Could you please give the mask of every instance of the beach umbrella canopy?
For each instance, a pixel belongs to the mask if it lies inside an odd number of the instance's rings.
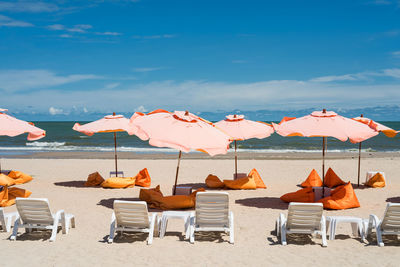
[[[25,133],[29,133],[28,134],[27,140],[34,141],[39,139],[45,137],[46,133],[45,131],[37,127],[32,123],[21,120],[7,114],[6,115],[7,109],[0,108],[0,136],[7,136],[14,137]],[[0,166],[0,172],[1,170],[1,164]]]
[[[361,113],[361,116],[352,119],[367,125],[371,128],[379,132],[383,133],[388,137],[392,138],[396,136],[399,131],[395,131],[395,130],[384,125],[374,121],[371,119],[364,117]],[[361,150],[362,142],[359,142],[359,149],[358,168],[358,185],[359,187],[360,179],[360,174],[361,154]]]
[[[116,176],[118,176],[117,163],[117,149],[116,132],[122,132],[127,131],[131,136],[133,133],[130,126],[129,120],[122,115],[115,115],[115,113],[112,115],[108,115],[101,119],[82,125],[75,123],[73,127],[73,130],[83,133],[91,137],[95,133],[114,133],[114,146],[115,166]]]
[[[235,177],[237,177],[237,141],[247,140],[248,139],[255,138],[262,139],[270,136],[274,131],[273,127],[269,124],[262,122],[248,120],[244,119],[244,115],[228,115],[225,119],[215,123],[217,127],[229,135],[234,140],[235,148]]]
[[[131,124],[134,134],[145,141],[148,140],[150,145],[158,147],[165,147],[179,150],[178,162],[175,181],[174,194],[177,182],[179,170],[179,166],[182,152],[189,152],[195,150],[205,152],[212,156],[219,154],[226,154],[230,141],[230,137],[216,127],[212,123],[207,121],[200,117],[186,111],[180,111],[170,112],[163,110],[157,110],[147,114],[139,113],[135,113],[131,118]]]
[[[348,140],[353,143],[358,143],[377,135],[379,133],[367,125],[354,120],[339,115],[332,111],[326,111],[325,109],[322,111],[315,111],[306,116],[298,118],[284,118],[280,124],[273,124],[275,131],[282,136],[293,136],[316,137],[322,137],[323,141],[322,158],[323,158],[322,165],[322,169],[323,181],[325,176],[325,161],[326,137],[332,137],[344,142]]]

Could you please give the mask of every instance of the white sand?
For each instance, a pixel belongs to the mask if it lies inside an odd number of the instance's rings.
[[[59,232],[55,243],[48,242],[49,233],[24,234],[22,229],[16,242],[8,241],[9,233],[0,232],[0,256],[4,266],[19,266],[23,265],[36,266],[108,266],[118,264],[136,265],[213,266],[233,265],[264,266],[275,264],[292,266],[301,265],[373,265],[398,266],[400,241],[390,237],[384,239],[386,246],[382,248],[378,247],[374,236],[366,245],[351,235],[350,224],[338,225],[336,241],[328,241],[328,248],[321,247],[321,239],[294,235],[288,238],[288,246],[284,247],[279,244],[274,234],[275,220],[281,211],[286,213],[287,205],[278,199],[282,194],[300,189],[296,185],[304,180],[312,168],[321,169],[321,160],[239,160],[239,171],[247,172],[254,168],[258,170],[267,186],[267,190],[229,191],[231,208],[235,216],[235,245],[228,244],[226,235],[213,234],[198,241],[193,245],[182,236],[183,222],[178,220],[169,222],[167,236],[162,239],[155,238],[152,245],[148,246],[145,241],[146,235],[133,235],[117,238],[114,244],[107,244],[105,241],[109,233],[112,200],[121,198],[134,199],[138,197],[140,188],[118,189],[87,188],[56,185],[61,182],[71,185],[81,184],[68,182],[85,180],[88,174],[97,170],[103,175],[113,168],[113,160],[33,159],[2,159],[2,167],[8,169],[16,169],[34,175],[34,181],[20,187],[33,191],[32,197],[44,197],[49,199],[53,211],[61,209],[76,216],[77,227],[71,230],[69,235],[63,235]],[[380,189],[356,189],[356,193],[361,204],[361,208],[342,211],[325,211],[324,215],[352,215],[367,218],[370,213],[382,216],[389,197],[400,203],[400,158],[363,159],[361,180],[364,181],[366,170],[380,170],[386,173],[387,187]],[[165,195],[170,193],[175,176],[176,160],[120,160],[119,165],[126,175],[133,176],[142,168],[147,167],[152,178],[152,185],[161,184],[161,188]],[[211,172],[223,179],[232,178],[233,160],[194,160],[182,159],[179,183],[203,183],[206,176]],[[327,161],[327,166],[332,167],[343,180],[356,182],[357,168],[357,161],[353,159],[335,160]],[[15,211],[15,206],[5,208],[6,212]]]

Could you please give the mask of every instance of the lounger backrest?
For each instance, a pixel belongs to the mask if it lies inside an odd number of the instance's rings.
[[[229,227],[229,194],[225,192],[198,192],[196,196],[196,226],[201,227]]]
[[[388,203],[386,209],[381,225],[381,229],[385,231],[399,231],[400,233],[400,203]]]
[[[293,202],[289,204],[288,215],[286,226],[287,230],[296,230],[312,231],[320,229],[320,224],[323,211],[323,207],[322,203],[299,203]]]
[[[0,226],[4,226],[6,225],[5,220],[5,216],[3,208],[0,208]]]
[[[144,201],[128,201],[114,200],[114,212],[116,217],[116,221],[118,226],[122,226],[138,228],[149,228],[149,216],[147,208],[147,203]]]
[[[17,209],[21,219],[24,223],[33,224],[44,224],[44,225],[53,223],[53,217],[50,209],[48,200],[43,198],[16,198],[16,203]]]

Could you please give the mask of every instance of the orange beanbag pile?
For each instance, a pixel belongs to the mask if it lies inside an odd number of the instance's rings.
[[[104,188],[131,188],[135,186],[135,177],[111,177],[104,181],[101,185]]]
[[[30,191],[18,188],[12,188],[8,189],[8,186],[5,186],[3,190],[0,193],[0,206],[3,207],[11,206],[11,205],[15,204],[15,201],[16,197],[21,197],[26,198],[30,196],[32,192],[30,192]]]
[[[223,180],[224,185],[228,188],[233,189],[255,189],[257,188],[255,180],[253,177],[244,177],[234,180]]]
[[[291,202],[314,202],[315,195],[312,187],[307,187],[294,192],[288,193],[281,196],[280,198],[282,201],[290,203]]]
[[[97,186],[101,185],[104,181],[103,177],[97,172],[93,172],[95,173],[89,174],[89,175],[86,182],[85,182],[84,186],[88,187],[93,186]]]
[[[324,198],[317,201],[323,203],[324,208],[329,209],[339,210],[360,207],[360,204],[357,198],[353,188],[350,182],[347,183],[347,184],[340,186],[336,188],[332,191],[330,196]]]
[[[256,188],[261,188],[265,189],[267,188],[262,179],[261,178],[261,177],[256,169],[254,169],[256,168],[252,169],[248,175],[248,177],[250,177],[254,178],[254,180],[256,184]]]
[[[335,172],[330,168],[329,168],[325,175],[324,182],[325,186],[332,188],[338,186],[347,184],[342,180],[341,180]]]
[[[12,178],[4,174],[0,173],[0,185],[3,186],[10,186],[15,184],[15,180]]]
[[[301,184],[302,187],[319,187],[323,186],[323,183],[320,177],[316,171],[317,170],[313,169],[305,181],[302,183]]]
[[[197,192],[202,191],[206,191],[202,188],[195,191],[190,195],[184,195],[164,196],[160,190],[159,184],[156,188],[150,189],[141,189],[140,191],[139,198],[144,201],[148,203],[150,208],[165,210],[173,210],[193,208],[195,205],[195,200]]]
[[[151,179],[149,174],[147,168],[145,168],[139,172],[135,177],[135,185],[145,187],[150,187],[151,185]]]
[[[207,187],[212,188],[223,188],[225,186],[223,182],[216,176],[211,174],[209,174],[206,179],[205,182],[207,186]]]
[[[381,188],[386,186],[384,185],[386,185],[384,176],[380,173],[378,172],[365,183],[366,186],[369,186],[375,188]]]
[[[9,172],[8,176],[14,179],[15,180],[15,184],[23,184],[28,182],[32,180],[33,178],[29,175],[19,171],[14,171],[14,170],[10,172]]]

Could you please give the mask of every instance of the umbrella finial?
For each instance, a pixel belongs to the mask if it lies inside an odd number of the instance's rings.
[[[115,114],[117,113],[113,112],[113,116],[117,115]]]
[[[184,115],[187,116],[189,116],[189,112],[186,110]]]
[[[362,113],[360,116],[360,117],[364,117]]]
[[[326,109],[323,109],[322,113],[326,113]]]
[[[235,113],[233,117],[236,118],[237,118],[237,115]]]

